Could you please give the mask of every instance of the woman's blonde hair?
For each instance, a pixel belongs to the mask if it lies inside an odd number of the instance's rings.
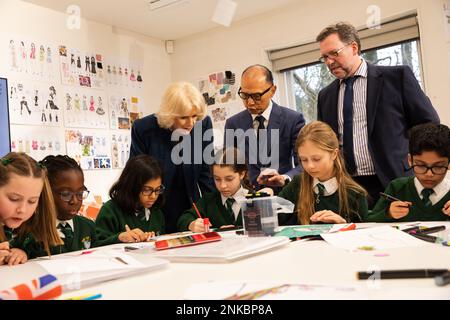
[[[168,129],[173,126],[175,117],[185,116],[194,111],[197,116],[197,120],[202,120],[206,115],[207,110],[206,107],[205,99],[196,87],[190,83],[186,82],[177,82],[170,85],[166,90],[163,96],[160,108],[156,115],[159,126],[163,128]]]
[[[349,190],[366,196],[368,192],[353,180],[346,170],[344,160],[339,150],[339,143],[336,134],[328,124],[320,121],[313,121],[302,128],[298,136],[296,143],[296,149],[298,153],[299,148],[304,142],[308,141],[312,142],[315,146],[327,152],[332,153],[338,151],[334,164],[334,175],[338,184],[339,206],[339,210],[338,214],[348,221],[350,216],[355,215],[359,215],[357,211],[349,205]],[[297,207],[298,221],[302,224],[310,224],[310,218],[315,212],[315,195],[313,191],[313,178],[305,170],[300,175],[301,184]]]
[[[50,254],[50,247],[64,244],[59,236],[56,227],[56,210],[52,191],[47,176],[47,171],[45,167],[24,153],[19,153],[11,152],[1,159],[0,164],[0,188],[8,183],[12,173],[24,177],[42,178],[43,182],[43,187],[38,201],[38,205],[32,217],[17,228],[19,239],[24,239],[30,232],[37,243],[41,243],[49,256]]]

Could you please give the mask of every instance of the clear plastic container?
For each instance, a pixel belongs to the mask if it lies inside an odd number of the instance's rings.
[[[241,206],[242,211],[243,223],[245,234],[251,237],[271,236],[274,235],[278,227],[278,213],[281,207],[289,206],[288,210],[293,210],[293,205],[288,201],[278,197],[275,196],[271,197],[254,198],[238,200]]]

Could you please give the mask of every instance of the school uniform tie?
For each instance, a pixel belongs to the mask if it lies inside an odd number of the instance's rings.
[[[235,221],[234,213],[232,207],[235,201],[235,199],[233,198],[228,198],[225,203],[226,207],[227,214],[231,217],[231,221]]]
[[[263,115],[259,115],[254,119],[258,122],[257,135],[257,160],[258,164],[261,164],[261,153],[262,151],[260,149],[261,146],[265,146],[267,145],[267,141],[265,141],[267,137],[267,134],[260,136],[261,131],[264,130],[265,130],[265,126],[264,121],[266,120]],[[260,140],[262,140],[261,144],[260,141]]]
[[[64,241],[66,249],[68,249],[69,250],[72,246],[74,235],[74,233],[71,227],[68,223],[62,224],[64,223],[59,223],[57,227],[63,234],[65,238]]]
[[[3,231],[5,231],[6,241],[11,241],[13,237],[13,233],[12,229],[8,228],[4,228]]]
[[[318,183],[317,186],[318,192],[316,200],[316,203],[319,203],[320,201],[320,197],[323,197],[325,194],[325,190],[326,190],[324,185],[320,183]]]
[[[354,174],[356,171],[356,166],[354,153],[353,138],[353,84],[356,78],[357,77],[350,77],[344,80],[345,86],[343,106],[343,148],[346,166],[347,170],[350,174]]]
[[[434,191],[435,190],[431,189],[425,188],[427,189],[423,189],[421,193],[422,197],[422,201],[423,201],[425,207],[428,207],[432,206],[432,203],[430,199],[429,200],[430,196]]]
[[[141,209],[143,210],[138,211],[136,217],[140,220],[145,221],[146,219],[145,209]]]

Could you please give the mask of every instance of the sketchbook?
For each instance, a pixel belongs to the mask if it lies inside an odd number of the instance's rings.
[[[169,263],[168,261],[148,256],[136,254],[134,252],[124,253],[122,248],[109,248],[106,250],[102,249],[90,250],[93,252],[85,255],[80,252],[74,252],[31,260],[24,264],[12,267],[4,266],[0,267],[0,290],[11,288],[19,283],[28,281],[39,277],[46,274],[52,274],[56,276],[63,289],[64,292],[85,288],[102,282],[148,272],[166,267]]]
[[[240,237],[224,238],[221,241],[208,243],[198,246],[178,248],[172,250],[160,251],[152,250],[152,256],[159,258],[166,259],[173,262],[201,262],[222,263],[231,262],[240,259],[245,258],[278,248],[290,242],[290,240],[286,237],[256,237],[238,236]]]

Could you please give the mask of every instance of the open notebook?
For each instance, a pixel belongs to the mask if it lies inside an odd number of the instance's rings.
[[[151,250],[153,257],[167,259],[173,262],[203,262],[220,263],[229,262],[262,253],[263,252],[278,248],[290,242],[289,238],[283,237],[252,237],[240,236],[238,237],[224,237],[221,241],[202,244],[197,246],[176,248],[162,251]],[[148,250],[141,250],[141,253],[148,253]]]
[[[57,277],[59,282],[62,286],[64,292],[81,289],[102,282],[152,271],[164,267],[168,265],[168,261],[147,256],[131,253],[124,253],[122,248],[105,248],[93,250],[87,254],[76,252],[31,260],[25,264],[12,267],[0,267],[0,290],[7,289],[19,284],[39,277],[46,274],[51,274]]]

